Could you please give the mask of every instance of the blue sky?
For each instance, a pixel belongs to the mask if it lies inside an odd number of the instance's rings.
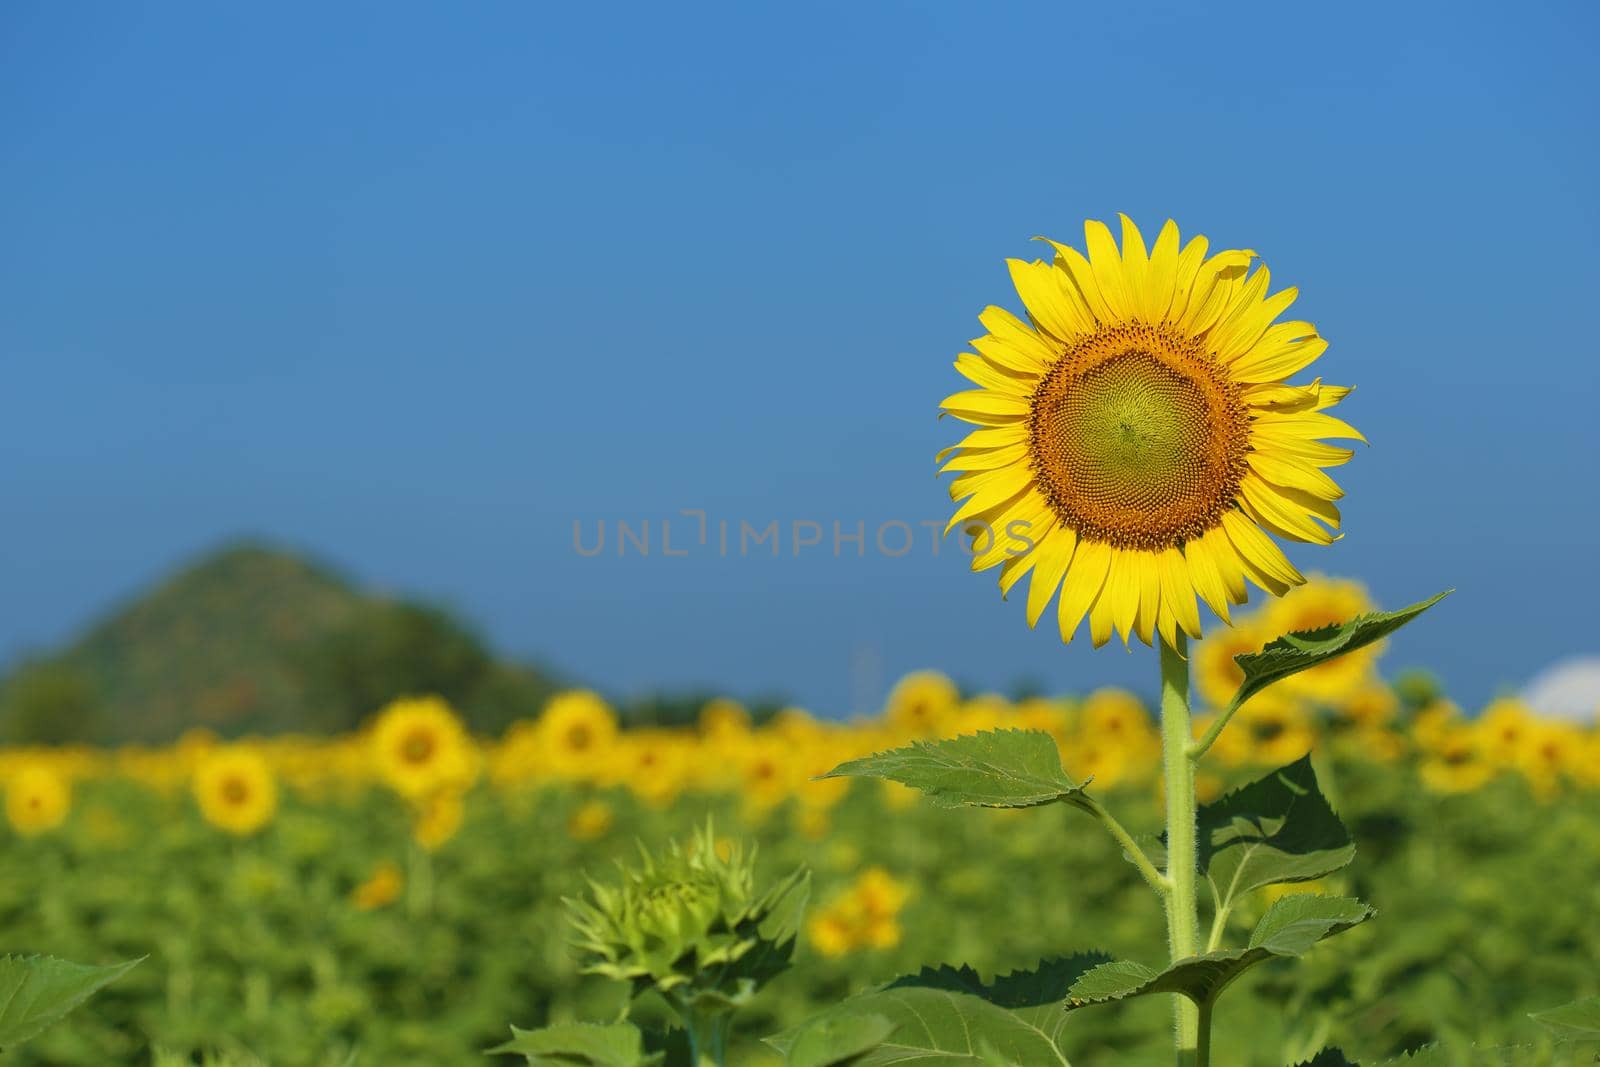
[[[10,4],[0,14],[0,404],[0,656],[49,646],[199,550],[247,533],[310,549],[376,587],[437,597],[477,621],[503,650],[537,656],[619,696],[659,685],[786,693],[824,713],[874,701],[899,671],[936,664],[976,687],[1150,685],[1150,651],[1064,649],[948,547],[935,557],[922,523],[948,513],[931,455],[958,431],[934,412],[960,381],[949,366],[987,303],[1012,304],[1003,259],[1036,254],[1035,233],[1080,241],[1082,219],[1128,212],[1150,231],[1169,215],[1218,244],[1256,248],[1332,343],[1318,372],[1359,387],[1345,408],[1372,441],[1342,473],[1347,537],[1332,548],[1291,548],[1302,568],[1362,577],[1389,607],[1456,585],[1460,593],[1395,641],[1388,665],[1428,664],[1470,705],[1562,656],[1600,649],[1588,612],[1597,591],[1595,461],[1600,458],[1595,361],[1597,10],[1592,4],[1116,6],[904,3],[774,5]],[[783,526],[781,557],[738,556],[738,521]],[[615,555],[615,522],[652,520],[653,555]],[[695,521],[680,509],[706,510],[711,544],[662,557],[660,523],[682,548]],[[590,559],[573,551],[573,522],[612,525],[607,551]],[[878,553],[872,532],[898,519],[919,538],[904,557]],[[832,555],[832,521],[868,529],[866,556]],[[823,523],[823,546],[791,553],[795,520]],[[719,556],[715,522],[726,519],[736,547]]]

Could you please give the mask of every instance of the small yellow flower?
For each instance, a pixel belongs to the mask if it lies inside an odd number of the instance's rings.
[[[436,850],[455,836],[463,823],[465,807],[463,793],[452,789],[441,789],[428,797],[419,805],[413,827],[413,838],[421,846],[430,851]]]
[[[810,942],[817,951],[825,957],[834,958],[847,954],[856,946],[849,922],[843,913],[835,909],[824,909],[813,914],[808,920],[807,929]]]
[[[1503,698],[1495,701],[1485,708],[1476,725],[1490,758],[1503,767],[1515,766],[1521,762],[1522,752],[1529,737],[1536,729],[1536,722],[1530,710],[1515,698]]]
[[[353,889],[350,898],[353,905],[363,911],[384,907],[398,899],[404,884],[403,876],[398,866],[391,861],[383,861],[376,866],[367,880]]]
[[[792,753],[788,744],[781,738],[764,736],[755,738],[743,749],[739,763],[744,799],[751,814],[759,815],[781,803],[791,795],[798,779],[791,757]]]
[[[678,797],[688,782],[691,758],[684,746],[671,732],[663,730],[634,730],[622,735],[613,749],[612,766],[606,777],[614,783],[626,785],[640,799],[655,807],[667,807]]]
[[[52,768],[41,763],[29,763],[23,765],[6,784],[6,812],[9,823],[17,833],[28,836],[39,834],[59,827],[66,819],[71,807],[71,788],[65,777]]]
[[[1248,702],[1240,708],[1226,730],[1236,730],[1249,742],[1248,757],[1251,762],[1274,766],[1288,763],[1306,754],[1315,743],[1315,735],[1309,715],[1302,704],[1268,693]]]
[[[371,730],[371,750],[379,777],[402,796],[417,802],[443,789],[463,790],[476,779],[479,769],[478,754],[461,721],[441,698],[433,697],[398,699],[387,706],[379,715]]]
[[[1419,768],[1419,775],[1425,787],[1436,793],[1450,794],[1474,791],[1489,782],[1498,772],[1497,764],[1489,757],[1482,732],[1472,726],[1457,726],[1447,730],[1434,742]]]
[[[1527,780],[1536,796],[1546,800],[1553,797],[1569,777],[1576,777],[1577,763],[1585,753],[1584,738],[1581,730],[1572,723],[1536,720],[1523,738],[1517,757],[1517,767]]]
[[[883,708],[883,718],[899,733],[917,737],[940,737],[963,698],[953,681],[937,670],[915,670],[896,682]]]
[[[748,732],[751,726],[751,720],[748,712],[742,704],[732,699],[719,697],[709,701],[701,708],[697,720],[698,731],[706,737],[737,736]]]
[[[611,828],[615,820],[613,811],[610,805],[602,801],[592,800],[581,805],[569,818],[567,828],[570,837],[578,841],[592,841],[605,835]]]
[[[538,722],[538,734],[545,766],[555,777],[567,780],[590,779],[603,772],[611,759],[618,735],[617,721],[613,711],[599,695],[590,691],[578,690],[559,693],[548,702]]]
[[[253,834],[271,821],[278,806],[278,792],[274,777],[264,757],[252,747],[229,746],[212,750],[202,757],[195,773],[193,789],[203,817],[214,826],[240,836]]]
[[[874,865],[862,872],[854,886],[853,891],[864,912],[873,918],[891,918],[898,914],[910,897],[909,886],[895,878],[883,867]]]
[[[1410,724],[1409,730],[1417,745],[1426,749],[1435,749],[1461,725],[1462,716],[1459,707],[1452,702],[1444,699],[1438,699],[1418,710]]]

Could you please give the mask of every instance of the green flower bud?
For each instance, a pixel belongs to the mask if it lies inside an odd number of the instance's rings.
[[[809,884],[809,872],[802,866],[763,893],[755,892],[754,857],[735,843],[721,856],[710,823],[684,847],[674,841],[665,853],[653,856],[641,847],[641,865],[620,870],[620,883],[605,885],[591,880],[589,897],[566,901],[585,971],[629,982],[636,995],[652,988],[681,1009],[702,1015],[727,1013],[747,1001],[762,984],[788,967]]]

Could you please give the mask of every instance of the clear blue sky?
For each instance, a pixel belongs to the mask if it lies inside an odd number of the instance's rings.
[[[1600,456],[1595,335],[1600,7],[1572,4],[1109,5],[921,3],[762,5],[6,3],[0,19],[0,655],[49,646],[192,554],[236,534],[259,534],[313,550],[378,587],[432,595],[479,622],[502,650],[539,656],[613,693],[708,682],[742,694],[782,690],[820,711],[842,711],[904,669],[937,664],[974,686],[1149,684],[1151,653],[1062,647],[948,549],[934,558],[920,523],[948,512],[931,456],[958,431],[934,410],[961,383],[949,366],[987,302],[1011,303],[1003,258],[1036,254],[1035,233],[1080,240],[1082,218],[1126,211],[1152,230],[1167,216],[1221,244],[1257,248],[1332,342],[1320,373],[1360,387],[1346,408],[1372,441],[1343,472],[1347,538],[1330,549],[1292,548],[1301,567],[1364,577],[1390,607],[1454,584],[1461,592],[1395,642],[1389,665],[1429,664],[1470,704],[1565,654],[1597,650],[1596,463]],[[782,558],[718,558],[714,546],[663,559],[658,525],[684,507],[786,529]],[[571,523],[652,519],[654,555],[578,557]],[[867,558],[816,549],[790,555],[790,522],[867,523]],[[919,546],[900,559],[877,554],[870,531],[894,519],[912,524]]]

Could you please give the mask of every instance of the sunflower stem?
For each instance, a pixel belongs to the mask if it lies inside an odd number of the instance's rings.
[[[1238,710],[1241,702],[1235,697],[1215,719],[1201,738],[1187,743],[1187,756],[1192,763],[1197,763],[1211,747],[1233,716]],[[1178,638],[1183,641],[1181,633]]]
[[[1096,799],[1085,795],[1073,802],[1073,805],[1096,818],[1117,842],[1151,888],[1164,897],[1171,890],[1165,877],[1155,866],[1146,852],[1116,818]]]
[[[725,1067],[727,1038],[731,1020],[726,1014],[708,1014],[697,1011],[685,1005],[680,1005],[680,1016],[683,1020],[690,1044],[690,1060],[694,1067]]]
[[[1173,646],[1160,642],[1161,698],[1161,725],[1166,805],[1167,868],[1164,878],[1169,890],[1165,895],[1170,955],[1173,962],[1196,955],[1198,938],[1197,887],[1197,807],[1194,778],[1194,764],[1190,753],[1192,734],[1189,700],[1189,666],[1186,657],[1186,638],[1180,631]],[[1208,1051],[1201,1049],[1200,1009],[1184,995],[1174,995],[1175,1037],[1178,1067],[1199,1067],[1209,1061]]]

